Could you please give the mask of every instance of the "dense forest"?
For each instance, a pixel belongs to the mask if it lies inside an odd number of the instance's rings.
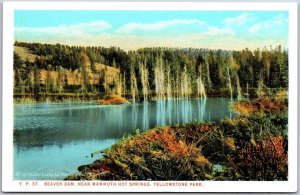
[[[31,94],[37,100],[40,96],[70,94],[79,96],[91,94],[115,94],[131,98],[135,101],[154,98],[161,99],[175,97],[202,97],[220,95],[239,98],[255,92],[258,97],[262,91],[288,87],[288,51],[280,46],[257,49],[253,51],[246,49],[238,51],[233,51],[189,48],[170,48],[160,47],[139,49],[135,51],[125,51],[117,47],[106,48],[102,47],[84,47],[35,43],[15,42],[14,63],[14,95],[21,95]]]

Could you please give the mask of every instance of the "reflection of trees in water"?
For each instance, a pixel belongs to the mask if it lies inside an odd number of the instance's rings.
[[[15,119],[27,123],[26,127],[19,122],[14,133],[14,141],[17,146],[26,147],[41,147],[45,145],[61,145],[70,142],[84,141],[89,140],[120,139],[126,134],[132,133],[137,129],[144,130],[158,126],[173,124],[181,124],[193,121],[207,121],[209,120],[216,121],[226,117],[229,117],[230,113],[228,105],[228,99],[214,98],[212,99],[170,99],[155,101],[145,101],[141,103],[134,103],[130,105],[99,106],[91,105],[84,105],[82,110],[79,105],[75,105],[79,108],[75,110],[72,105],[68,105],[70,109],[65,108],[63,109],[58,108],[56,113],[54,108],[50,113],[45,109],[45,115],[40,109],[37,116],[29,114],[34,113],[34,109],[27,115],[21,115],[22,117]],[[33,125],[29,123],[33,119],[38,119],[40,122]],[[212,115],[210,119],[208,115]],[[26,113],[26,110],[21,111]]]
[[[148,101],[144,101],[143,104],[143,130],[149,129],[150,128],[149,125],[149,103]]]
[[[118,139],[126,132],[126,128],[123,128],[122,123],[126,127],[126,122],[123,122],[122,118],[127,109],[126,107],[118,106],[102,107],[94,107],[82,109],[64,109],[50,115],[44,116],[44,119],[40,114],[40,123],[35,126],[24,129],[16,129],[14,132],[14,141],[17,146],[24,147],[41,147],[45,145],[59,145],[74,141],[84,141],[93,139],[97,139],[101,140],[106,139]],[[31,121],[29,117],[27,121]],[[50,124],[46,123],[50,122]],[[18,126],[22,126],[22,124]]]

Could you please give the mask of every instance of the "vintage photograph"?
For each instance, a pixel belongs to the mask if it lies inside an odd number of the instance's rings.
[[[213,10],[200,10],[178,9],[166,10],[150,9],[98,9],[15,9],[13,13],[13,64],[9,64],[12,68],[13,86],[13,163],[13,181],[20,181],[22,187],[22,181],[46,181],[42,185],[79,185],[75,181],[95,181],[84,185],[109,185],[108,181],[130,181],[137,186],[150,186],[156,181],[178,182],[183,185],[180,181],[289,181],[289,142],[290,138],[289,117],[289,69],[290,65],[289,30],[289,10]],[[154,183],[155,186],[172,185],[172,183]]]

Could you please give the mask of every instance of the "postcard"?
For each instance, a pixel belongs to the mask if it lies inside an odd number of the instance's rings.
[[[2,160],[2,190],[6,192],[293,192],[297,191],[297,38],[297,3],[223,3],[185,2],[4,2],[3,16],[3,67]]]

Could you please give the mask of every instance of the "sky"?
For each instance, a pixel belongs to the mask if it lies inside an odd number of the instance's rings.
[[[54,44],[58,43],[71,45],[90,46],[116,46],[128,51],[146,47],[188,47],[217,49],[236,50],[248,48],[253,49],[280,45],[284,47],[288,47],[288,11],[175,11],[124,11],[116,10],[112,11],[106,10],[90,10],[86,11],[76,10],[16,10],[14,14],[14,36],[16,41],[37,42]]]

